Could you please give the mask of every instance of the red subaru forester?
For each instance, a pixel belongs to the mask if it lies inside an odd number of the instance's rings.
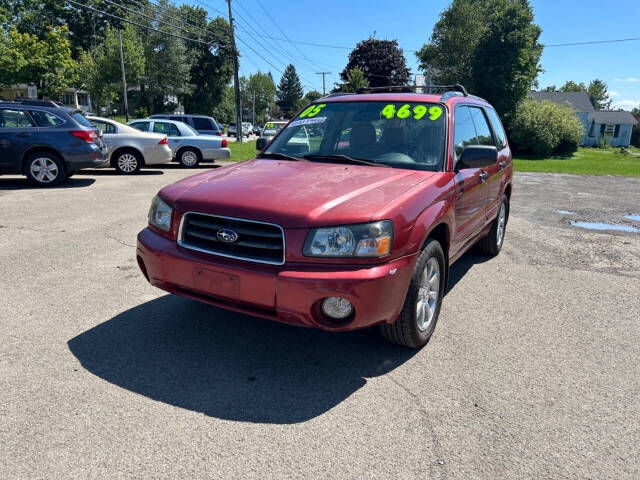
[[[256,159],[192,176],[162,189],[153,200],[149,214],[149,225],[138,236],[137,261],[149,283],[169,292],[225,308],[291,324],[341,331],[378,325],[386,339],[411,348],[425,346],[434,330],[447,286],[449,266],[476,242],[488,255],[496,255],[502,247],[509,212],[512,178],[512,158],[505,132],[495,110],[484,99],[469,95],[461,85],[429,88],[439,94],[412,93],[410,87],[385,87],[385,93],[373,88],[359,94],[335,94],[323,98],[303,109],[268,144],[260,138]]]

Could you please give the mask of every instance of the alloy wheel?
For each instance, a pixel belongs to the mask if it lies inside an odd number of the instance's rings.
[[[415,310],[417,324],[420,331],[424,331],[429,328],[434,320],[440,292],[440,267],[436,258],[432,257],[426,261],[420,280]]]
[[[188,167],[190,167],[196,165],[198,161],[198,157],[196,153],[194,151],[188,150],[184,152],[183,152],[181,156],[182,164]]]
[[[138,165],[138,161],[135,155],[129,153],[125,153],[120,155],[118,159],[118,167],[122,172],[127,173],[131,173],[135,171]]]
[[[57,164],[49,158],[41,157],[42,158],[37,158],[31,163],[30,168],[31,173],[36,180],[41,183],[51,183],[59,176],[59,169]]]
[[[504,236],[505,229],[506,223],[506,207],[504,201],[501,205],[498,217],[498,223],[496,231],[496,241],[498,246],[501,246]]]

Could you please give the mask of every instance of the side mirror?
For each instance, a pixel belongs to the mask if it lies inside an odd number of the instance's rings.
[[[491,166],[497,162],[497,149],[495,146],[481,145],[470,145],[465,147],[460,158],[457,162],[455,170],[458,171],[467,168],[482,168]]]
[[[267,145],[267,140],[265,137],[261,137],[257,139],[256,144],[256,150],[258,151],[262,151]]]

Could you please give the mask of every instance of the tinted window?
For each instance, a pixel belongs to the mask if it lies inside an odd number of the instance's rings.
[[[488,145],[495,146],[495,142],[492,135],[491,130],[485,117],[482,109],[475,107],[469,107],[470,112],[476,129],[477,138],[480,145]]]
[[[160,133],[175,137],[176,136],[180,136],[180,133],[178,129],[174,124],[162,122],[154,122],[153,132]]]
[[[197,130],[214,130],[215,128],[211,123],[210,119],[199,117],[193,117],[192,119],[193,123],[193,127]]]
[[[456,157],[459,158],[463,150],[467,145],[474,144],[478,144],[475,128],[468,107],[464,106],[459,106],[455,108],[454,131],[454,145]]]
[[[102,121],[95,121],[95,120],[91,122],[93,123],[96,128],[100,129],[106,134],[114,134],[116,133],[116,129],[114,125],[113,124]]]
[[[495,110],[491,108],[486,109],[488,115],[495,134],[499,142],[499,146],[503,147],[506,146],[506,135],[504,129],[498,116]]]
[[[85,127],[94,128],[90,121],[83,115],[79,112],[74,112],[76,113],[71,114],[71,117],[79,124]]]
[[[32,119],[29,117],[25,111],[17,110],[4,109],[0,109],[0,128],[9,128],[30,127],[34,127],[36,126]]]
[[[184,117],[176,116],[170,116],[169,118],[170,120],[186,122],[186,119]],[[159,117],[162,118],[167,118],[165,117]]]
[[[43,127],[47,127],[59,125],[64,123],[64,121],[58,117],[48,112],[44,111],[33,110],[29,112],[33,118],[36,122],[38,126]]]
[[[130,126],[144,132],[148,132],[150,124],[150,122],[134,122],[136,123],[131,123]]]

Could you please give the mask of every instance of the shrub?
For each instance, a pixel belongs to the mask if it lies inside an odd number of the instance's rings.
[[[584,131],[583,125],[571,108],[548,101],[539,102],[527,99],[521,103],[512,119],[510,131],[510,142],[516,152],[537,156],[548,156],[552,154],[566,155],[576,151]]]

